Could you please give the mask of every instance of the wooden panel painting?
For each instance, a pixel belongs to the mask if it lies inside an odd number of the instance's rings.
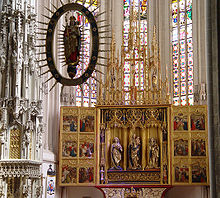
[[[80,120],[80,132],[94,132],[94,116],[82,116]]]
[[[183,113],[180,113],[174,117],[174,121],[173,125],[174,127],[174,131],[182,131],[186,130],[187,132],[188,128],[188,125],[187,116],[182,114]]]
[[[77,155],[77,142],[75,141],[63,141],[62,156],[65,157],[76,157]]]
[[[205,115],[203,114],[192,114],[191,117],[191,129],[192,131],[197,130],[205,130]]]
[[[175,182],[177,182],[188,183],[189,181],[189,167],[184,165],[182,166],[175,166]]]
[[[188,140],[185,140],[181,139],[179,140],[175,140],[174,143],[174,156],[187,156],[188,154]]]
[[[94,168],[92,167],[80,167],[79,170],[79,183],[93,183],[94,181]]]
[[[89,158],[94,157],[94,143],[92,142],[82,142],[84,143],[80,143],[79,148],[79,156],[82,157],[87,157]]]
[[[60,186],[75,186],[82,185],[80,186],[95,185],[96,180],[94,175],[96,168],[96,130],[95,121],[96,117],[96,112],[95,108],[75,107],[61,107],[60,128],[60,162],[59,173],[60,177],[59,182]]]
[[[63,132],[76,132],[77,130],[78,121],[77,120],[77,116],[67,115],[69,116],[63,116]]]
[[[192,140],[191,143],[191,156],[206,156],[206,149],[205,140],[201,139],[197,140]]]
[[[209,185],[209,168],[208,145],[207,114],[207,105],[194,105],[192,106],[172,106],[171,111],[171,118],[172,122],[171,131],[172,153],[172,164],[176,164],[172,168],[172,174],[173,172],[172,180],[172,184],[177,185],[187,185],[185,184],[194,185]]]
[[[62,168],[62,174],[61,181],[62,183],[66,183],[70,184],[73,183],[77,183],[77,169],[78,168],[67,165],[63,165]]]
[[[203,167],[198,164],[194,164],[193,166],[192,164],[192,183],[202,183],[206,182],[205,183],[207,182],[206,167],[207,166],[203,166]]]

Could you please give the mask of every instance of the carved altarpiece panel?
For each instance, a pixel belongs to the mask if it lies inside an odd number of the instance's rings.
[[[125,185],[125,184],[148,185],[169,185],[171,181],[170,178],[170,171],[169,141],[169,113],[170,109],[169,106],[156,106],[151,105],[145,106],[130,107],[126,106],[108,107],[107,106],[98,108],[98,122],[100,126],[98,126],[99,131],[98,132],[100,138],[98,147],[100,150],[99,163],[99,171],[98,180],[101,185],[112,184]],[[120,145],[121,151],[118,158],[120,162],[115,167],[114,162],[114,150],[118,146],[115,146],[115,138],[117,138]]]

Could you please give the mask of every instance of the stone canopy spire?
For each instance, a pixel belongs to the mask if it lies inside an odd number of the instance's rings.
[[[9,197],[39,197],[41,194],[41,175],[40,166],[42,143],[43,124],[42,121],[42,105],[40,85],[38,77],[39,73],[36,58],[35,44],[36,36],[36,15],[34,10],[33,1],[17,0],[12,1],[4,0],[0,3],[1,16],[0,14],[0,85],[0,135],[0,196]],[[26,173],[25,178],[23,173]]]

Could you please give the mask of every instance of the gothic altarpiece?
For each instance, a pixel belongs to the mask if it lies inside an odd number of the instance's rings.
[[[100,188],[105,193],[106,197],[161,197],[165,190],[173,185],[209,185],[208,166],[208,152],[207,117],[206,106],[175,106],[171,105],[169,90],[167,68],[165,76],[162,80],[160,61],[160,55],[156,38],[155,28],[153,38],[151,49],[139,46],[137,55],[134,50],[137,46],[130,46],[127,51],[122,47],[120,64],[115,51],[115,41],[113,37],[111,48],[111,54],[108,63],[106,81],[104,85],[100,84],[97,104],[95,108],[69,107],[61,107],[60,158],[60,171],[59,184],[62,186],[91,185]],[[136,86],[135,81],[136,72],[134,67],[136,59],[144,62],[143,76],[144,86]],[[124,65],[125,61],[130,62],[130,85],[127,90],[124,86]],[[129,32],[129,38],[137,37],[137,31]]]

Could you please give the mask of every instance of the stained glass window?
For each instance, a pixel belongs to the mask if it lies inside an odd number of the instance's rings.
[[[76,106],[82,106],[89,107],[89,106],[93,107],[96,103],[97,90],[96,81],[94,78],[89,78],[86,83],[83,84],[82,87],[79,86],[76,87]],[[81,22],[82,26],[81,32],[83,33],[82,36],[81,51],[82,55],[82,59],[81,60],[82,64],[79,64],[77,70],[78,71],[77,75],[80,76],[84,70],[88,67],[89,63],[90,51],[90,25],[87,19],[81,15],[79,12],[77,19]],[[98,1],[90,0],[85,0],[87,1],[82,0],[81,3],[85,3],[85,7],[89,7],[89,11],[90,10],[95,10],[94,14],[96,15],[98,11],[98,9],[96,10],[94,9],[96,9],[98,5]],[[96,77],[96,75],[95,70],[92,75],[92,77]],[[83,90],[82,92],[81,87]],[[93,3],[92,4],[92,5],[89,4]]]
[[[193,88],[193,51],[192,28],[192,0],[172,0],[172,35],[171,33],[172,40],[172,44],[173,52],[172,56],[173,64],[173,101],[174,105],[193,105],[194,101]]]
[[[135,81],[134,83],[138,90],[143,90],[144,88],[144,69],[143,56],[140,54],[143,54],[144,47],[147,46],[147,0],[124,0],[124,26],[123,33],[124,49],[126,53],[125,61],[124,66],[124,87],[125,91],[128,91],[130,86],[134,82],[131,82],[131,75],[135,75]],[[129,31],[134,31],[134,38],[132,41],[133,43],[131,44],[131,39],[129,39]],[[134,18],[135,15],[137,18],[137,23],[132,22],[131,18],[131,14]],[[130,46],[134,46],[134,43],[137,43],[139,47],[134,47],[134,49],[129,49]],[[125,98],[125,100],[129,100],[129,93],[126,93]],[[133,15],[132,15],[132,11],[134,12]],[[134,74],[131,72],[134,71]]]

